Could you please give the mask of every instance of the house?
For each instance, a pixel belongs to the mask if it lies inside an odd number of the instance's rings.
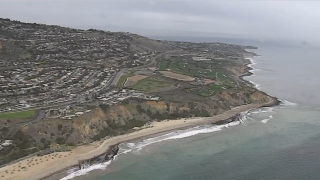
[[[84,112],[76,112],[75,114],[76,116],[80,116],[84,114]]]
[[[150,100],[156,101],[160,99],[159,97],[154,97],[150,98]]]
[[[11,140],[5,140],[5,142],[0,145],[3,146],[5,147],[11,145],[13,141]]]

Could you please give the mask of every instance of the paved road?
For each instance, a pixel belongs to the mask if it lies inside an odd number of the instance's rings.
[[[111,86],[116,86],[117,83],[122,75],[125,75],[123,74],[129,70],[125,68],[125,69],[120,70],[116,75],[111,84]]]

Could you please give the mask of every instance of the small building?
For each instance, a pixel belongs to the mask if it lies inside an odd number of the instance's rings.
[[[75,114],[76,116],[80,116],[84,114],[84,112],[76,112]]]
[[[126,97],[121,97],[116,100],[121,101],[122,101],[126,99]]]
[[[157,101],[161,98],[158,97],[154,97],[150,98],[150,100]]]
[[[3,146],[5,147],[8,146],[12,144],[12,140],[5,140],[5,142],[0,145]]]
[[[212,60],[204,57],[203,57],[193,57],[191,58],[195,61],[209,61]]]

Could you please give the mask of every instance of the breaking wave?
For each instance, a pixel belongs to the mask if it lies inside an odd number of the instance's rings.
[[[252,66],[256,65],[256,61],[255,63],[254,58],[248,58],[250,57],[246,58],[247,59],[250,61],[250,64],[246,65],[251,68],[252,68]]]
[[[250,62],[251,63],[246,66],[251,68],[252,69],[248,71],[253,74],[250,75],[252,76],[251,77],[255,76],[254,72],[258,71],[262,71],[259,69],[254,69],[253,66],[257,64],[254,59],[255,58],[245,58],[248,59]],[[254,85],[255,88],[259,90],[261,89],[259,84],[256,83],[250,80],[247,80],[253,85]]]
[[[252,114],[264,113],[273,112],[274,108],[272,107],[263,107],[265,108],[260,108],[256,110],[251,111],[250,110],[249,115]]]
[[[262,123],[266,123],[273,118],[273,115],[270,115],[269,118],[261,120]]]
[[[296,106],[297,104],[297,103],[286,101],[288,100],[282,100],[280,99],[282,107],[283,106]]]
[[[256,83],[250,80],[248,81],[252,84],[253,84],[256,89],[260,90],[261,89],[259,84]]]
[[[66,177],[59,179],[62,180],[69,180],[74,178],[80,176],[84,175],[90,172],[91,171],[96,170],[100,170],[98,169],[102,170],[107,169],[105,168],[111,164],[111,160],[103,163],[96,164],[89,166],[86,168],[78,170],[74,171],[76,170],[71,170],[71,173],[69,170],[70,175],[69,173]]]
[[[191,128],[184,130],[180,130],[162,135],[153,138],[149,138],[135,143],[124,143],[120,145],[119,155],[120,154],[125,154],[129,152],[134,151],[136,152],[147,146],[164,141],[169,140],[180,139],[200,134],[212,133],[213,132],[220,131],[224,128],[228,128],[234,126],[239,125],[241,120],[240,121],[236,121],[228,123],[229,124],[219,125],[209,125],[199,126]]]

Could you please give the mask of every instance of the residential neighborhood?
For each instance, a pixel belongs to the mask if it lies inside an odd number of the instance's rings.
[[[127,33],[117,33],[101,31],[93,29],[83,30],[29,23],[22,23],[18,21],[11,21],[7,19],[0,19],[0,32],[5,32],[6,36],[0,35],[0,50],[3,56],[0,59],[0,112],[9,112],[49,107],[57,105],[65,107],[68,105],[76,103],[81,104],[85,102],[92,102],[95,96],[98,96],[100,92],[111,88],[111,83],[120,69],[137,67],[148,63],[160,52],[144,49],[140,49],[135,46],[135,49],[130,48],[130,43],[132,39],[138,35]],[[102,100],[106,103],[114,103],[119,101],[110,101]],[[119,96],[117,100],[123,98]]]

